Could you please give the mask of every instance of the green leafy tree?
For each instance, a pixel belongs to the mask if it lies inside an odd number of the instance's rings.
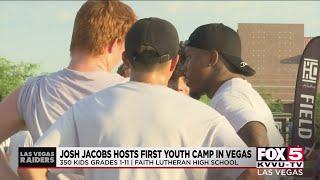
[[[284,111],[284,107],[283,104],[280,99],[275,100],[273,99],[271,94],[269,92],[268,93],[266,89],[260,88],[261,89],[257,89],[257,90],[262,97],[265,101],[269,107],[272,112],[277,112],[279,113]]]
[[[35,75],[39,68],[39,65],[37,64],[21,62],[22,63],[16,63],[12,62],[5,58],[0,58],[0,101],[10,93],[17,88],[23,84],[28,77]]]
[[[208,96],[204,95],[202,95],[200,99],[200,101],[208,105],[209,105],[210,101],[210,98]]]

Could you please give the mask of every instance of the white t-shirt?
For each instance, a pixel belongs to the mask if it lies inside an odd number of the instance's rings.
[[[9,163],[12,170],[16,173],[17,173],[18,161],[18,148],[21,147],[30,147],[34,144],[33,143],[30,133],[27,131],[20,131],[10,137],[10,145],[8,150],[10,154],[10,159]]]
[[[246,123],[254,121],[261,122],[266,128],[270,146],[274,146],[276,147],[283,146],[284,141],[282,136],[276,127],[273,117],[272,113],[267,105],[263,99],[256,90],[254,90],[250,83],[245,80],[241,78],[234,78],[227,81],[221,85],[221,86],[214,95],[211,101],[211,107],[213,108],[226,117],[235,130],[238,132]]]
[[[66,68],[60,71],[47,75],[40,76],[29,79],[21,89],[19,94],[18,103],[18,110],[26,125],[34,141],[38,139],[54,122],[57,119],[71,107],[76,102],[86,96],[118,83],[129,81],[117,74],[109,73],[105,71],[87,72],[80,72],[71,70]]]
[[[225,118],[208,106],[191,98],[164,86],[135,82],[131,81],[108,88],[85,98],[76,104],[49,128],[36,144],[36,146],[60,146],[107,147],[204,147],[217,146],[244,147],[246,146]],[[205,179],[206,170],[194,169],[83,169],[86,179],[94,180],[107,179],[118,180],[137,179],[142,180],[157,179],[161,180],[188,179]]]
[[[74,71],[67,68],[57,72],[29,79],[21,89],[18,98],[18,110],[26,125],[31,135],[33,142],[34,142],[63,114],[74,104],[79,100],[86,96],[116,84],[128,81],[128,79],[126,79],[117,74],[109,73],[105,71],[85,72]],[[82,179],[82,177],[75,174],[64,176],[68,174],[57,174],[55,175],[49,174],[49,179]]]

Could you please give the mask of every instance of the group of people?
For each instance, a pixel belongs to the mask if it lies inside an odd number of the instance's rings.
[[[185,48],[181,49],[178,33],[174,25],[168,21],[154,17],[137,20],[136,14],[129,6],[119,1],[86,1],[76,15],[70,48],[71,61],[68,67],[58,72],[32,78],[3,100],[0,104],[0,143],[20,130],[28,130],[36,147],[64,146],[103,147],[215,147],[284,146],[284,141],[276,127],[271,111],[261,97],[243,77],[255,75],[255,71],[241,58],[241,43],[238,33],[221,23],[214,23],[203,25],[195,29],[184,44]],[[0,152],[0,179],[117,179],[260,179],[254,169],[224,170],[202,169],[71,169],[66,170],[54,169],[20,169],[18,175],[11,170],[7,164],[4,155]],[[210,106],[197,101],[202,95],[206,95],[211,99]],[[123,64],[119,71],[122,76],[111,72],[119,63],[122,58]]]

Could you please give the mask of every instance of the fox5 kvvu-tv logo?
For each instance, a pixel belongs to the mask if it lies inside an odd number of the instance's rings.
[[[258,173],[263,173],[259,175],[272,175],[274,172],[278,175],[302,175],[303,173],[302,168],[303,170],[304,164],[304,149],[301,147],[258,147],[257,150],[257,159],[256,166],[259,170]],[[263,169],[263,171],[260,171],[259,168]]]

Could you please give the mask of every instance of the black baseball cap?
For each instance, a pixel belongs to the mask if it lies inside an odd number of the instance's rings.
[[[255,70],[246,63],[241,57],[241,41],[239,36],[237,32],[221,23],[214,23],[210,24],[203,25],[197,28],[190,36],[185,45],[188,46],[206,50],[210,51],[214,50],[218,51],[221,56],[231,65],[235,68],[238,73],[247,76],[252,76],[255,74]]]
[[[165,62],[177,56],[179,49],[179,39],[177,31],[173,24],[165,20],[157,18],[146,18],[138,20],[132,27],[129,31],[126,36],[125,43],[125,54],[127,58],[131,61],[136,61],[145,64],[149,64],[160,63]]]

